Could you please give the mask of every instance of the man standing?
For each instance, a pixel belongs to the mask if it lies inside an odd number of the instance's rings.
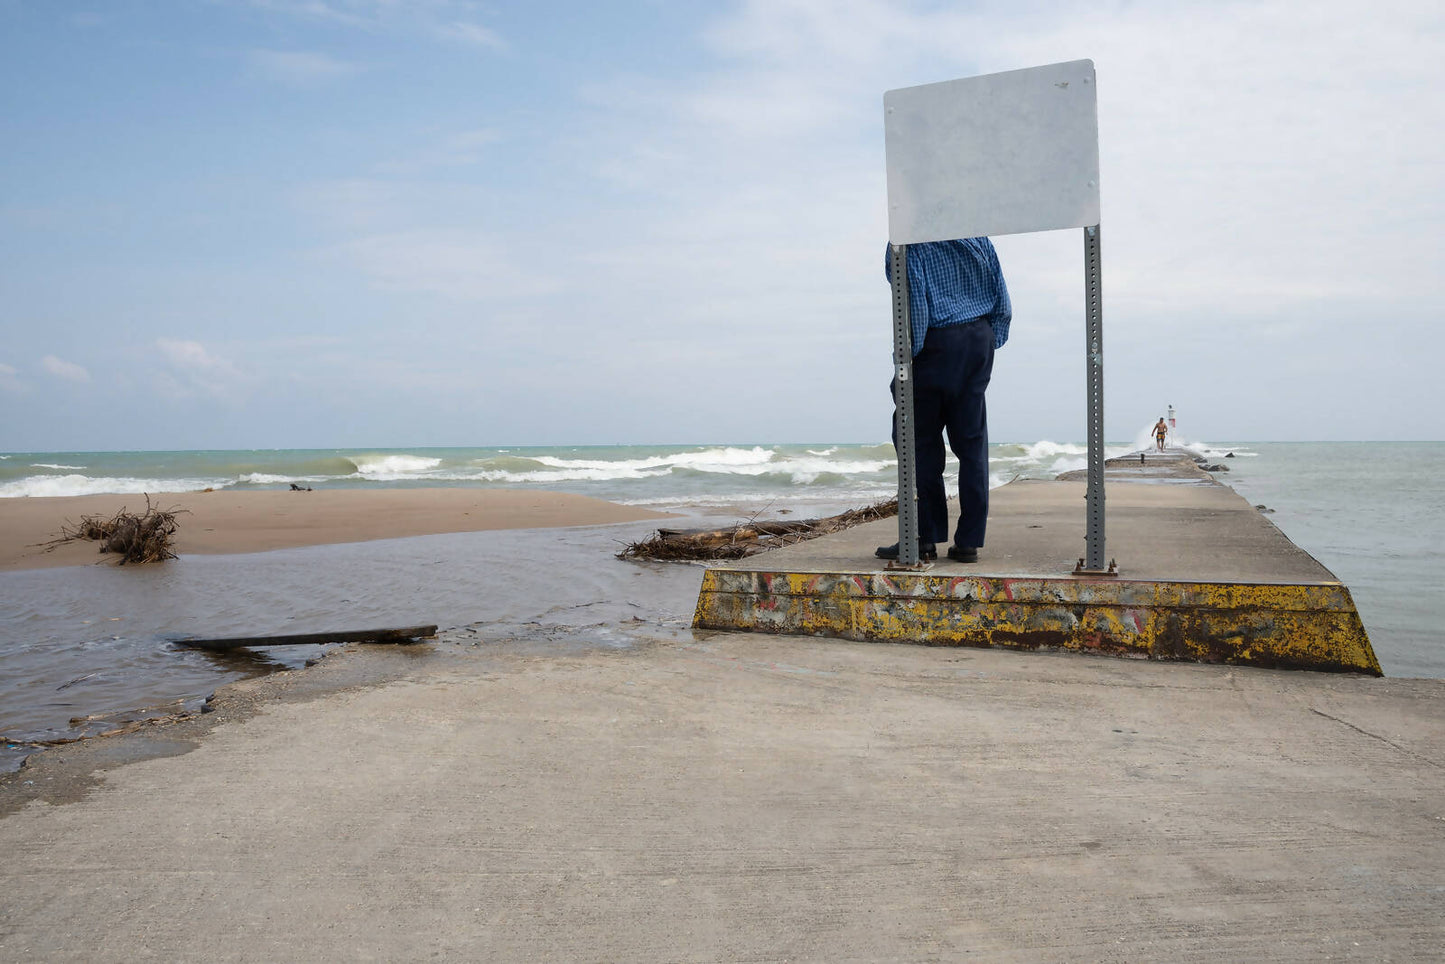
[[[987,237],[908,245],[907,258],[913,358],[913,379],[920,560],[937,558],[936,544],[949,538],[944,476],[945,461],[944,436],[959,462],[960,515],[947,556],[958,562],[974,563],[985,536],[989,487],[985,392],[990,379],[994,352],[1006,343],[1013,311],[995,249]],[[900,550],[897,544],[876,549],[877,558],[896,559]],[[890,258],[885,253],[885,275],[891,279]]]

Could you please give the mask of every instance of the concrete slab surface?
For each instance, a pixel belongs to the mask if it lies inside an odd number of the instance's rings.
[[[1132,579],[1272,584],[1337,583],[1329,570],[1297,546],[1234,489],[1205,480],[1199,484],[1106,483],[1107,555],[1117,560],[1121,577]],[[956,564],[941,555],[933,571],[974,575],[1068,576],[1085,549],[1084,482],[1020,480],[992,490],[987,539],[976,564]],[[739,560],[717,564],[717,568],[810,572],[879,571],[885,564],[873,556],[875,548],[897,542],[897,519],[886,519]],[[949,511],[956,518],[956,503]]]
[[[776,960],[1205,961],[1437,961],[1445,941],[1445,683],[751,635],[707,634],[633,649],[546,655],[496,645],[464,659],[439,642],[425,655],[370,649],[222,691],[216,713],[147,738],[176,740],[176,755],[110,768],[106,740],[44,754],[0,789],[0,960]],[[391,683],[343,687],[365,660],[393,662]]]

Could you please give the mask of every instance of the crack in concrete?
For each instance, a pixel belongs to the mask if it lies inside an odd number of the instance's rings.
[[[1444,765],[1396,743],[1384,737],[1361,728],[1347,721],[1314,708],[1310,707],[1312,713],[1341,724],[1361,734],[1377,740],[1405,754],[1413,757],[1437,768],[1445,769]]]

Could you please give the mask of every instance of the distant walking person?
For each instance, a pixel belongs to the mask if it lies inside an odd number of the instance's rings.
[[[954,561],[977,562],[977,551],[984,543],[989,496],[985,392],[990,380],[995,351],[1007,342],[1012,315],[1011,301],[995,250],[987,236],[909,245],[906,258],[913,357],[913,386],[920,559],[937,558],[937,544],[949,537],[947,505],[943,475],[946,458],[943,436],[959,462],[960,515],[947,556]],[[898,544],[877,548],[877,558],[898,559]],[[891,280],[891,260],[885,255],[885,275]]]
[[[1165,451],[1165,440],[1169,430],[1168,426],[1162,416],[1153,428],[1153,433],[1155,437],[1157,450],[1161,452]]]

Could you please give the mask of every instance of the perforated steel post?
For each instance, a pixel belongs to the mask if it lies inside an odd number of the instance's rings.
[[[1099,224],[1084,227],[1084,247],[1086,271],[1087,427],[1086,550],[1084,571],[1105,572],[1105,519],[1103,381],[1101,268]]]
[[[913,397],[911,329],[908,281],[906,263],[908,245],[891,245],[891,283],[893,303],[895,376],[894,385],[896,449],[898,458],[898,567],[917,567],[920,563],[918,552],[918,523],[916,503],[915,431]]]

